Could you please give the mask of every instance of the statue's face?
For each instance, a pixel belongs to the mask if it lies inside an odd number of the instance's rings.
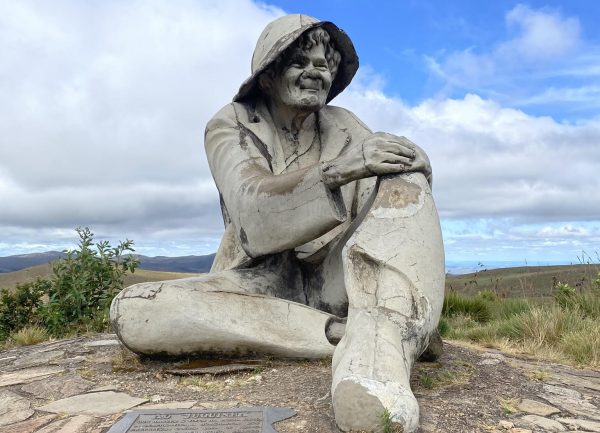
[[[281,70],[273,79],[271,89],[271,97],[289,107],[304,111],[317,111],[325,105],[332,82],[332,76],[325,55],[325,45],[317,44],[306,50],[298,49],[291,53]]]

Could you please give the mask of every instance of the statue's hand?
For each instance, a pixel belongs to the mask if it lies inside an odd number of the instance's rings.
[[[428,157],[424,150],[414,143],[404,137],[396,137],[401,139],[406,146],[411,148],[415,152],[415,156],[410,164],[405,171],[410,172],[422,172],[431,184],[432,171],[430,162]]]
[[[353,143],[342,152],[337,158],[322,165],[323,177],[326,183],[330,188],[337,187],[355,180],[375,176],[418,171],[423,172],[429,179],[431,172],[430,163],[424,151],[405,137],[399,137],[388,133],[378,132],[372,134],[362,142]]]
[[[376,175],[381,175],[401,173],[406,171],[413,164],[416,153],[413,147],[415,145],[405,138],[382,132],[376,132],[363,141],[361,145],[364,169],[367,171],[362,174],[360,178]]]

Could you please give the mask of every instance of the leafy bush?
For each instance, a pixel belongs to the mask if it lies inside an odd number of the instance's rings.
[[[6,339],[12,332],[20,329],[28,325],[35,324],[39,322],[37,314],[42,302],[42,298],[49,288],[50,282],[46,280],[39,279],[35,282],[31,282],[17,285],[16,289],[12,292],[7,289],[0,290],[0,340]]]
[[[41,325],[52,335],[61,336],[72,332],[105,330],[108,326],[108,312],[112,299],[123,287],[123,279],[128,272],[134,272],[139,263],[130,253],[135,251],[131,240],[121,241],[116,247],[111,247],[108,241],[101,241],[94,245],[93,234],[88,227],[75,229],[79,236],[79,245],[74,251],[66,251],[66,257],[58,260],[53,267],[53,276],[49,279],[41,279],[36,282],[18,285],[13,294],[5,289],[0,296],[0,339],[6,339],[11,333],[29,325]],[[48,301],[41,302],[46,296]]]
[[[66,257],[57,261],[53,268],[53,274],[52,283],[47,293],[49,298],[48,303],[42,307],[41,312],[45,326],[52,335],[63,335],[68,327],[93,324],[90,330],[98,330],[108,324],[107,314],[113,297],[123,288],[123,278],[127,272],[134,272],[139,262],[131,255],[123,255],[127,252],[133,252],[133,242],[129,240],[122,242],[116,247],[111,247],[108,241],[102,241],[93,246],[93,234],[88,227],[75,229],[80,237],[78,248],[74,251],[68,251]]]

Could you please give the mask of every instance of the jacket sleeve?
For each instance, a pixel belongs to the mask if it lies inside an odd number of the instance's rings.
[[[205,134],[205,147],[210,168],[231,220],[235,226],[243,249],[251,257],[257,257],[294,248],[318,237],[346,220],[346,210],[340,190],[330,190],[323,182],[319,164],[276,176],[270,168],[267,154],[259,148],[263,143],[255,143],[255,138],[239,123],[234,104],[229,104],[213,117],[207,126]]]

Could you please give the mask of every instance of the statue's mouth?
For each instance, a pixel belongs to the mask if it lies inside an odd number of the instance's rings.
[[[302,90],[311,90],[318,91],[322,89],[322,84],[321,80],[303,80],[300,84],[299,88]]]

